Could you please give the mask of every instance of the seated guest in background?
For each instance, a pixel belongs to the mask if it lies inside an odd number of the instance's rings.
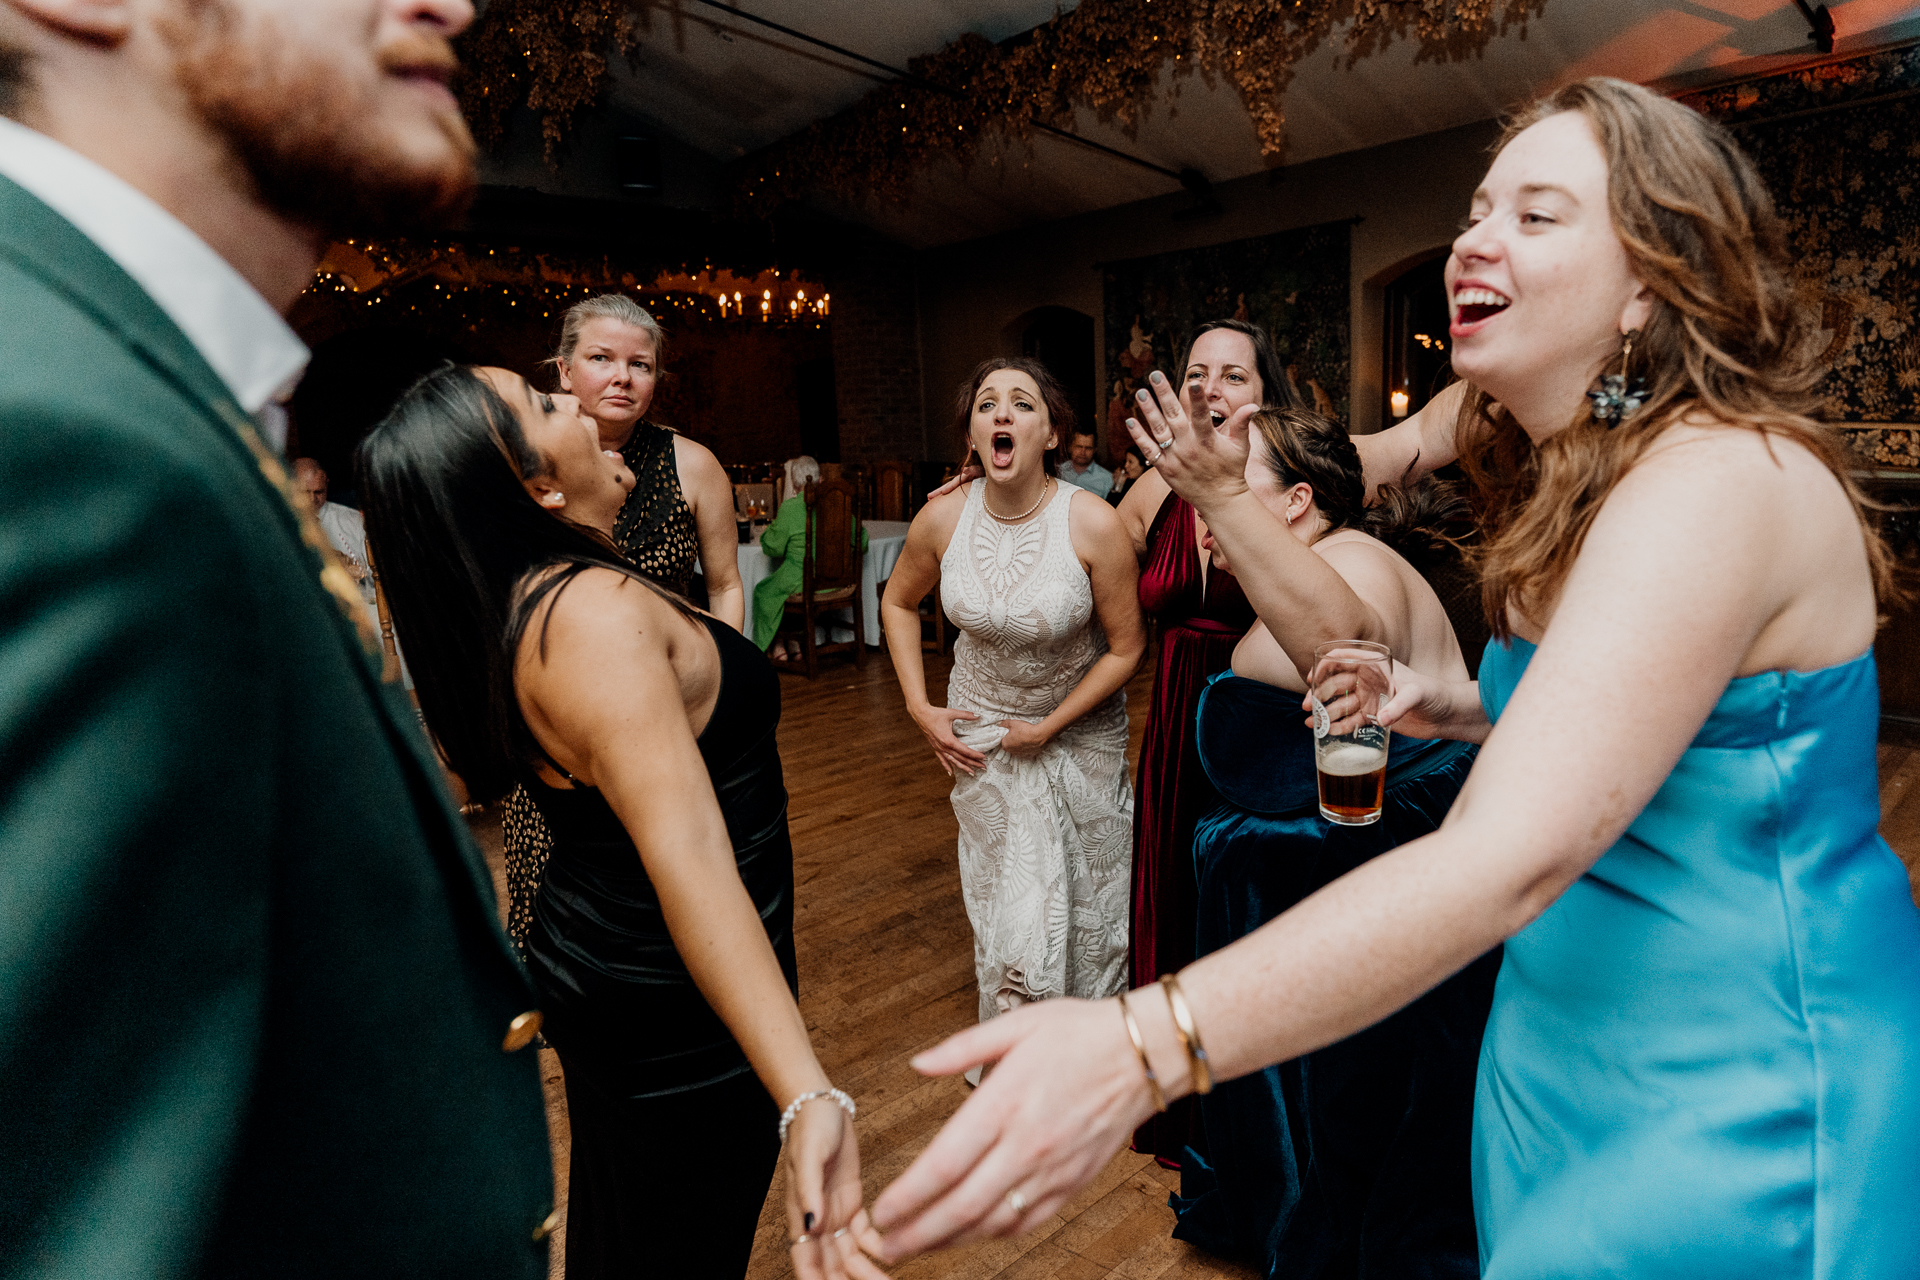
[[[1107,498],[1113,486],[1113,474],[1094,460],[1095,438],[1091,431],[1076,429],[1069,442],[1068,460],[1059,467],[1058,479],[1086,490],[1103,499]]]
[[[276,396],[305,366],[309,352],[285,321],[330,238],[446,227],[473,195],[473,142],[443,81],[457,66],[448,42],[473,16],[466,0],[270,0],[82,5],[9,0],[0,5],[0,607],[0,1225],[0,1275],[51,1280],[212,1277],[458,1276],[465,1280],[545,1278],[553,1183],[537,1060],[522,1049],[538,1019],[525,973],[505,947],[481,850],[446,801],[432,752],[398,686],[385,680],[363,602],[260,429]]]
[[[793,867],[779,754],[777,679],[743,636],[642,575],[615,549],[611,530],[635,480],[570,396],[545,396],[507,370],[447,367],[418,382],[360,448],[361,485],[392,608],[419,661],[421,708],[450,764],[478,799],[496,799],[517,778],[549,818],[555,842],[527,941],[529,967],[564,1071],[572,1142],[565,1264],[571,1279],[649,1275],[737,1280],[747,1268],[757,1221],[788,1129],[787,1217],[801,1276],[878,1276],[843,1231],[864,1221],[851,1101],[825,1078],[794,1000]]]
[[[616,546],[638,569],[680,595],[689,593],[697,562],[703,573],[710,613],[734,628],[743,630],[744,600],[737,560],[738,538],[731,481],[712,453],[703,446],[644,418],[657,387],[665,343],[664,331],[652,315],[623,294],[603,294],[586,299],[566,310],[554,362],[562,390],[574,395],[596,425],[603,449],[620,452],[636,481],[613,529]],[[551,843],[542,818],[523,790],[516,786],[503,803],[502,819],[509,904],[507,930],[518,945],[524,939],[532,903]]]
[[[788,657],[788,643],[777,634],[787,599],[802,588],[806,525],[805,486],[820,480],[820,468],[814,458],[802,454],[785,464],[786,489],[791,495],[784,500],[761,537],[762,550],[777,564],[771,573],[755,586],[752,608],[752,638],[773,659],[780,662]],[[859,549],[864,552],[869,539],[864,525],[859,529]]]
[[[329,477],[313,458],[304,457],[295,460],[292,469],[292,479],[295,490],[307,498],[328,541],[341,556],[363,599],[376,632],[379,624],[373,579],[367,567],[364,522],[360,511],[329,501]]]
[[[985,463],[985,475],[930,502],[915,516],[882,604],[888,645],[909,712],[952,777],[964,901],[973,930],[980,1019],[985,1021],[1027,1003],[1062,996],[1100,998],[1124,990],[1127,976],[1127,903],[1133,798],[1127,775],[1126,685],[1144,651],[1135,559],[1115,511],[1054,478],[1059,427],[1072,428],[1072,411],[1059,384],[1039,361],[1023,358],[984,362],[959,389],[954,430]],[[944,708],[930,704],[921,652],[919,602],[938,585],[947,616],[959,630]]]
[[[1361,460],[1344,428],[1306,410],[1267,410],[1252,418],[1244,484],[1280,524],[1255,543],[1268,563],[1250,566],[1203,538],[1217,569],[1233,570],[1262,618],[1237,645],[1230,670],[1212,677],[1199,702],[1195,736],[1200,760],[1222,799],[1195,826],[1196,955],[1206,956],[1245,936],[1353,868],[1440,825],[1464,782],[1478,748],[1464,742],[1394,736],[1380,821],[1370,826],[1335,826],[1319,814],[1313,735],[1297,718],[1316,644],[1346,638],[1377,640],[1408,666],[1459,682],[1468,678],[1459,644],[1435,591],[1401,552],[1421,557],[1447,545],[1436,531],[1462,502],[1445,488],[1387,489],[1374,507],[1366,507]],[[1183,1162],[1179,1238],[1252,1265],[1270,1277],[1369,1276],[1478,1277],[1468,1161],[1477,1058],[1500,956],[1497,947],[1396,1014],[1339,1042],[1216,1087],[1200,1104],[1205,1145]]]
[[[1113,487],[1106,498],[1110,505],[1118,507],[1131,485],[1145,474],[1147,467],[1137,446],[1129,445],[1120,471],[1115,474]]]

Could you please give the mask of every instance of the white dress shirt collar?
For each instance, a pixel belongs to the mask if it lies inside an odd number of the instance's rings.
[[[0,116],[0,173],[34,195],[81,231],[136,282],[187,337],[249,415],[272,420],[261,411],[291,392],[308,362],[309,351],[275,309],[227,261],[159,204],[103,167],[57,141]],[[276,449],[284,445],[284,416],[279,438],[273,442]]]

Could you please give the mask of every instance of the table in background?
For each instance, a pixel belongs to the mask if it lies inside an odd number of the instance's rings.
[[[865,522],[869,543],[863,558],[859,600],[863,639],[869,646],[878,647],[882,644],[882,630],[879,617],[879,586],[889,578],[903,547],[910,522],[873,520]],[[772,573],[775,562],[762,550],[757,536],[737,548],[738,565],[750,617],[753,592],[758,583]]]

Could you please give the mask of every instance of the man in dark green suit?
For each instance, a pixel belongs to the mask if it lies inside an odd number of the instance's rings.
[[[472,187],[471,144],[443,83],[452,63],[445,41],[472,17],[465,0],[0,0],[0,853],[0,1277],[544,1277],[552,1193],[528,985],[499,932],[491,883],[407,703],[382,666],[350,581],[289,493],[271,438],[272,403],[304,366],[305,351],[279,318],[307,281],[326,233],[459,210]]]

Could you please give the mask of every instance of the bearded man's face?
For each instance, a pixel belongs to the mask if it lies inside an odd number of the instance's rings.
[[[446,82],[457,65],[447,41],[472,19],[468,0],[175,0],[161,33],[175,56],[178,82],[193,110],[229,143],[262,201],[282,216],[325,233],[346,234],[449,224],[465,211],[475,190],[474,143]]]

